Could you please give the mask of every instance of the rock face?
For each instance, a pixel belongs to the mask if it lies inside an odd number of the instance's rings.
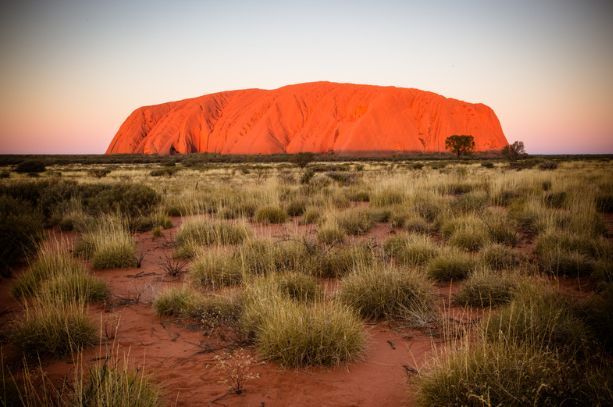
[[[250,89],[222,92],[185,100],[138,108],[125,120],[107,149],[107,154],[130,153],[160,154],[202,152],[229,154],[266,154],[312,152],[431,152],[444,151],[445,138],[454,134],[474,135],[477,151],[498,150],[508,143],[493,109],[483,104],[473,104],[414,89],[322,82],[288,85],[274,90]]]

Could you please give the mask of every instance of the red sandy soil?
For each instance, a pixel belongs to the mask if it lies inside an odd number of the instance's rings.
[[[492,109],[483,104],[474,104],[415,89],[326,82],[314,82],[286,86],[273,90],[251,89],[222,92],[185,100],[138,108],[125,120],[107,149],[107,154],[135,153],[156,154],[203,152],[227,154],[270,154],[307,152],[324,153],[332,151],[341,153],[380,152],[424,152],[445,151],[445,138],[454,134],[474,135],[477,151],[498,150],[508,144],[496,115]]]
[[[151,304],[157,293],[169,286],[182,284],[181,278],[174,280],[164,275],[159,259],[172,252],[168,245],[181,220],[174,218],[175,227],[165,231],[165,238],[153,239],[149,232],[136,235],[138,250],[145,255],[140,269],[123,269],[96,271],[95,275],[106,281],[113,295],[112,303],[90,307],[91,318],[100,322],[102,342],[101,349],[94,347],[83,351],[84,364],[95,363],[103,353],[102,348],[115,344],[123,352],[129,352],[131,364],[143,368],[162,389],[163,400],[170,405],[186,406],[215,405],[238,406],[379,406],[414,405],[414,387],[415,369],[419,371],[432,355],[435,346],[445,346],[438,337],[427,332],[397,327],[385,323],[365,324],[368,340],[363,360],[331,368],[320,367],[285,369],[272,362],[259,362],[255,369],[260,377],[248,383],[242,395],[229,394],[227,385],[220,383],[220,373],[215,367],[214,356],[223,349],[234,346],[230,335],[213,334],[208,336],[188,321],[162,320],[156,316]],[[437,285],[436,289],[445,318],[453,323],[468,324],[477,322],[487,311],[455,308],[450,305],[450,298],[462,285],[455,283]],[[10,295],[10,280],[0,280],[0,322],[3,326],[19,312],[19,305]],[[266,226],[253,226],[258,236],[281,237],[291,232],[314,233],[312,226],[299,226],[296,221],[284,225]],[[74,363],[68,358],[63,360],[44,360],[42,364],[51,377],[58,380],[73,375]],[[364,239],[372,239],[379,243],[389,232],[389,225],[378,225]],[[8,345],[5,352],[6,361],[13,364],[18,360],[17,352]],[[579,293],[573,280],[561,282],[564,291]],[[326,281],[326,290],[335,289],[335,281]],[[249,352],[257,358],[256,350],[248,348]]]

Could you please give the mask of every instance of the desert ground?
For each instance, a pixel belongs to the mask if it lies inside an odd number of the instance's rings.
[[[47,165],[44,171],[23,170],[7,165],[0,169],[0,208],[3,256],[0,283],[0,346],[2,362],[0,393],[1,405],[172,406],[277,406],[612,405],[613,399],[611,364],[613,321],[613,165],[610,159],[435,160],[257,163],[176,162],[169,157],[157,163],[80,163]]]

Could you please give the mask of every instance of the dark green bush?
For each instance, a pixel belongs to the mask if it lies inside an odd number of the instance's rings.
[[[37,160],[28,160],[20,163],[15,167],[14,171],[18,173],[41,173],[46,170],[46,166],[44,162]]]
[[[605,213],[609,213],[613,212],[613,194],[609,193],[605,193],[607,194],[601,194],[596,197],[596,207],[599,212]]]

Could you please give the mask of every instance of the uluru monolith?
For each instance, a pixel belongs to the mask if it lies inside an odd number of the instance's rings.
[[[474,135],[476,151],[498,150],[508,144],[496,115],[492,109],[483,104],[474,104],[415,89],[325,82],[314,82],[286,86],[273,90],[251,89],[228,91],[172,102],[137,108],[123,123],[107,149],[107,154],[136,153],[159,154],[203,152],[226,154],[270,154],[312,152],[318,153],[411,152],[433,152],[444,151],[446,137],[457,133]]]

